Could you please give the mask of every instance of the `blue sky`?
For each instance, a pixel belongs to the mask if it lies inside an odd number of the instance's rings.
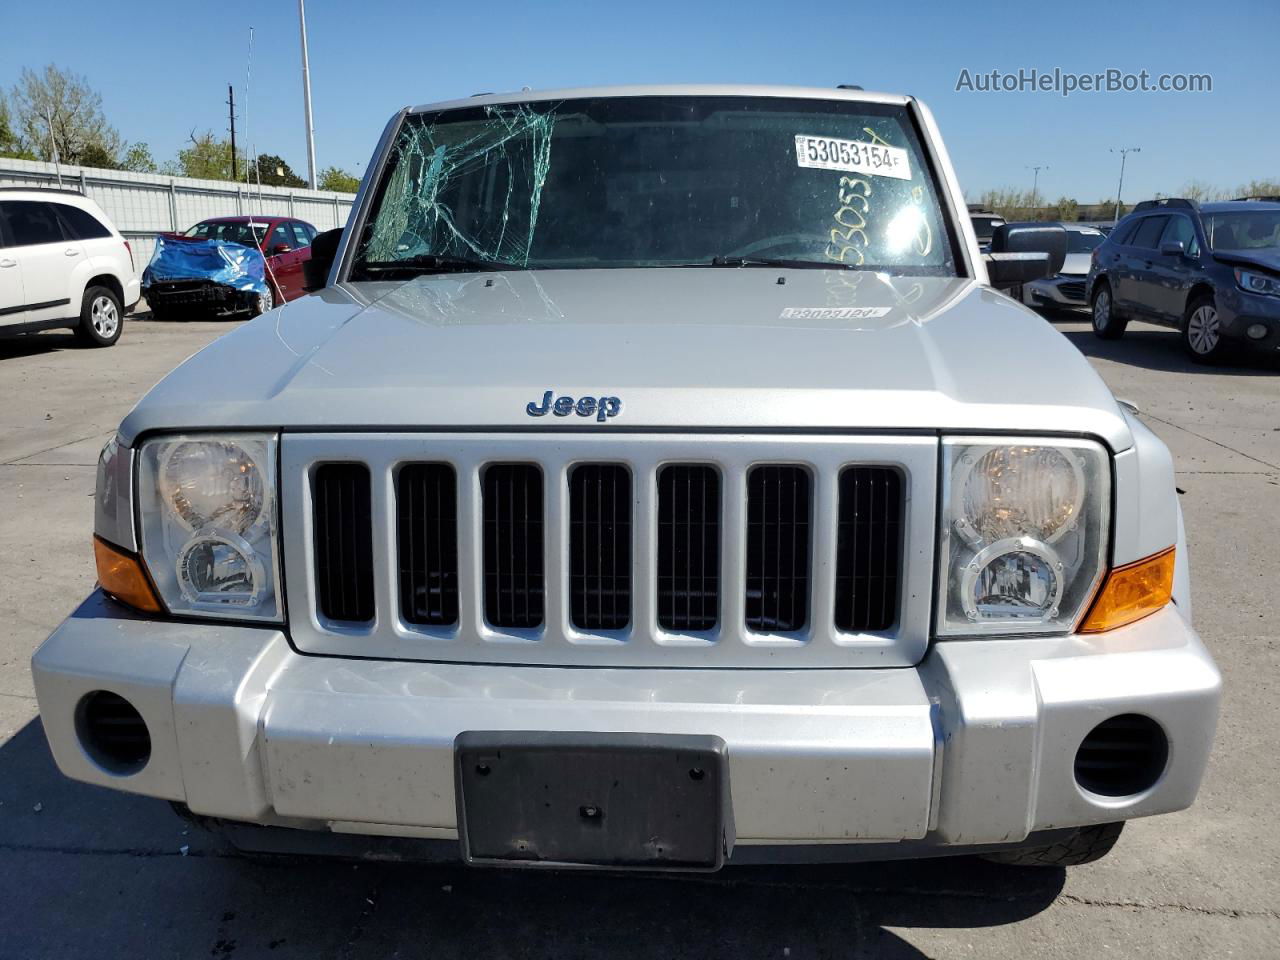
[[[967,194],[1002,186],[1030,188],[1034,164],[1049,164],[1039,177],[1042,194],[1093,201],[1114,195],[1118,163],[1108,147],[1141,146],[1126,170],[1126,200],[1174,190],[1193,178],[1229,188],[1252,178],[1280,179],[1280,124],[1275,123],[1280,2],[1252,0],[1211,9],[1202,2],[1107,3],[825,3],[694,0],[632,4],[579,2],[396,3],[385,0],[310,0],[308,10],[318,163],[361,171],[387,118],[399,106],[489,91],[626,82],[758,82],[832,86],[842,82],[919,96],[933,108]],[[106,113],[126,139],[147,141],[158,160],[171,158],[192,129],[226,130],[226,84],[236,84],[243,137],[247,106],[249,135],[259,151],[279,154],[306,175],[296,3],[286,0],[249,3],[59,0],[54,27],[48,4],[5,0],[0,28],[0,86],[9,89],[23,67],[53,62],[81,73],[102,93]],[[962,67],[973,73],[1056,68],[1081,74],[1103,70],[1212,74],[1211,93],[978,93],[955,91]],[[244,103],[248,26],[256,33],[252,91]]]

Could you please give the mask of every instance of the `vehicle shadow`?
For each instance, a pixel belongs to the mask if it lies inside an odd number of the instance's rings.
[[[1039,311],[1041,316],[1052,324],[1086,356],[1162,372],[1193,374],[1228,374],[1238,376],[1271,376],[1280,370],[1280,359],[1258,352],[1239,351],[1224,363],[1212,365],[1194,363],[1187,357],[1177,331],[1143,323],[1132,323],[1122,338],[1108,341],[1095,336],[1089,326],[1089,317],[1082,313]]]
[[[55,769],[37,718],[0,747],[0,924],[13,956],[101,957],[105,956],[371,957],[430,955],[434,958],[693,957],[838,957],[923,958],[903,928],[976,928],[1013,923],[1034,916],[1053,903],[1064,883],[1064,871],[1004,868],[969,858],[849,866],[728,868],[719,874],[650,876],[477,870],[455,865],[289,859],[258,863],[237,857],[215,837],[190,826],[163,803],[66,781]]]
[[[60,329],[9,337],[0,338],[0,362],[9,359],[52,353],[56,351],[86,349],[85,343],[78,338],[76,331]]]

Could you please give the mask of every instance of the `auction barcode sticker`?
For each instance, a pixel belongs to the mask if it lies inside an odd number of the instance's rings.
[[[797,164],[801,167],[848,171],[907,180],[912,179],[908,150],[879,144],[808,135],[795,135]]]

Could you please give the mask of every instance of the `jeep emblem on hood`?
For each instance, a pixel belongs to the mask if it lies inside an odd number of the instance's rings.
[[[553,399],[554,391],[548,390],[544,394],[540,403],[532,401],[527,404],[526,412],[529,416],[540,417],[550,413],[558,417],[566,417],[576,412],[578,417],[589,417],[594,414],[599,423],[618,415],[622,408],[621,399],[615,396],[604,396],[598,397],[584,396],[576,400],[570,396],[560,396]]]

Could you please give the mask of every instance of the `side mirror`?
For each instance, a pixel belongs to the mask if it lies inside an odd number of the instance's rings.
[[[1186,253],[1184,243],[1180,241],[1169,241],[1161,244],[1159,253],[1163,256],[1185,256]]]
[[[272,255],[277,255],[291,252],[292,248],[289,244],[276,244],[272,249]]]
[[[327,285],[328,275],[336,257],[337,250],[343,233],[343,228],[336,228],[316,234],[311,245],[311,258],[304,263],[304,289],[308,292],[322,289]]]
[[[1061,272],[1067,252],[1067,232],[1061,226],[1030,222],[1000,224],[995,228],[990,248],[985,260],[991,285],[997,287],[1009,287],[1055,275]]]

